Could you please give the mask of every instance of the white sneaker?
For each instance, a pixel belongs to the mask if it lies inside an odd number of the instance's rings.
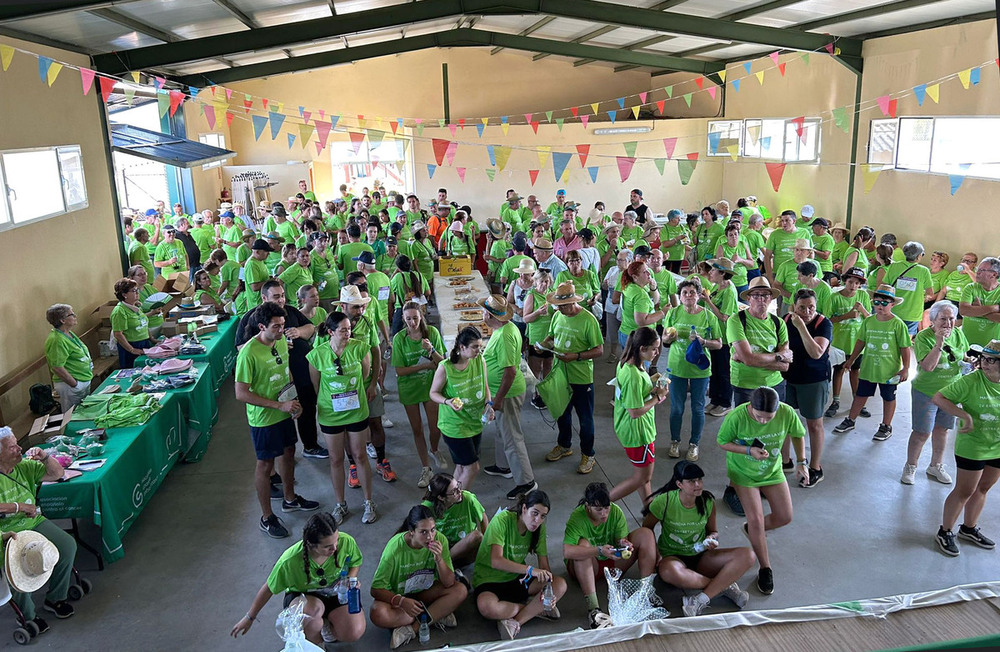
[[[732,410],[731,408],[722,406],[715,406],[709,414],[714,417],[722,417]]]
[[[418,488],[426,488],[429,484],[430,480],[433,475],[432,469],[429,467],[423,467],[420,477],[417,483]]]
[[[498,621],[497,624],[501,640],[513,640],[518,634],[521,628],[519,623],[513,619],[503,619],[505,620]]]
[[[749,598],[749,593],[741,589],[738,584],[734,582],[725,589],[723,590],[722,595],[728,598],[740,609],[744,608],[748,602]]]
[[[333,631],[329,621],[325,621],[323,625],[321,633],[324,643],[333,643],[338,641]]]
[[[394,427],[394,423],[389,419],[385,417],[383,417],[382,422],[384,428],[392,428]]]
[[[692,617],[701,615],[709,605],[709,600],[705,599],[706,600],[699,599],[703,596],[706,598],[705,594],[701,592],[693,596],[684,596],[682,601],[684,606],[682,608],[684,616],[688,617]]]
[[[705,406],[704,410],[706,414],[707,414],[714,410],[717,406],[713,403],[709,403],[709,404]]]
[[[927,475],[932,478],[943,484],[951,484],[953,480],[942,464],[928,466],[926,470]]]
[[[451,465],[451,463],[444,451],[440,449],[437,452],[433,453],[436,463],[440,471],[448,471]]]
[[[391,649],[395,649],[405,645],[417,637],[416,633],[411,626],[407,625],[405,626],[397,627],[392,632],[390,647]]]
[[[336,504],[331,514],[338,526],[342,523],[344,519],[349,513],[348,506],[346,502]]]
[[[377,453],[375,448],[372,443],[366,443],[366,451],[369,458],[375,460],[377,457]]]
[[[913,485],[917,468],[917,465],[905,464],[903,472],[900,481],[902,484],[909,485]],[[930,469],[928,469],[928,474],[930,473]]]
[[[375,502],[367,499],[364,505],[364,512],[362,518],[362,523],[367,524],[375,522],[378,518]]]
[[[458,625],[457,620],[453,612],[444,617],[434,622],[433,624],[443,631],[447,628],[450,629],[456,628]]]

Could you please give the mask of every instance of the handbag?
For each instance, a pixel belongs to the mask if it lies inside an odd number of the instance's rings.
[[[542,398],[549,412],[553,419],[558,419],[564,414],[570,403],[571,391],[565,363],[557,358],[550,372],[536,387],[536,391]]]

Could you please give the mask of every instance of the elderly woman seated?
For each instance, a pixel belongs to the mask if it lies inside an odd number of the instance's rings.
[[[88,395],[93,374],[93,365],[90,353],[86,345],[72,332],[72,328],[77,325],[78,319],[71,306],[66,304],[55,304],[46,311],[46,319],[53,328],[45,342],[44,349],[55,390],[59,396],[61,408],[63,412],[78,404]]]
[[[10,428],[4,427],[0,429],[0,529],[5,544],[22,532],[33,531],[46,537],[60,553],[52,571],[43,608],[61,619],[72,617],[74,610],[67,600],[77,548],[75,539],[60,527],[42,516],[35,502],[36,488],[43,482],[55,481],[63,477],[64,470],[57,460],[38,447],[27,450],[25,459],[17,440]],[[12,587],[12,598],[27,621],[34,621],[40,633],[49,629],[45,621],[37,617],[32,593],[19,593]]]
[[[136,359],[151,345],[148,328],[149,322],[147,315],[141,310],[140,289],[137,281],[127,278],[123,278],[115,283],[114,292],[119,302],[112,311],[110,317],[113,337],[117,345],[120,369],[128,369],[133,367]]]

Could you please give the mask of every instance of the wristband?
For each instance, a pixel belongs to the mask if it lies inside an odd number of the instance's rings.
[[[749,456],[751,456],[751,448],[753,448],[749,445],[748,444],[746,454]]]
[[[492,400],[485,402],[485,405],[492,407],[494,404]]]
[[[533,577],[533,566],[528,565],[530,566],[527,567],[526,575],[529,579]]]
[[[15,502],[15,514],[19,513],[19,503]]]
[[[249,612],[247,612],[245,616],[245,618],[251,621],[255,621],[256,619],[255,617],[251,616]]]
[[[395,594],[390,600],[390,606],[394,608],[398,608],[402,605],[403,596],[399,594]],[[399,598],[399,604],[393,604],[393,601],[397,598]]]

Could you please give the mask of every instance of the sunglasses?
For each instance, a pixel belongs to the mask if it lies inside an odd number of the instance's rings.
[[[872,302],[873,306],[887,306],[893,303],[892,301],[886,300],[873,300]]]
[[[283,363],[282,359],[279,354],[276,348],[276,346],[272,346],[271,349],[271,353],[272,355],[275,359],[277,364],[280,365]]]

